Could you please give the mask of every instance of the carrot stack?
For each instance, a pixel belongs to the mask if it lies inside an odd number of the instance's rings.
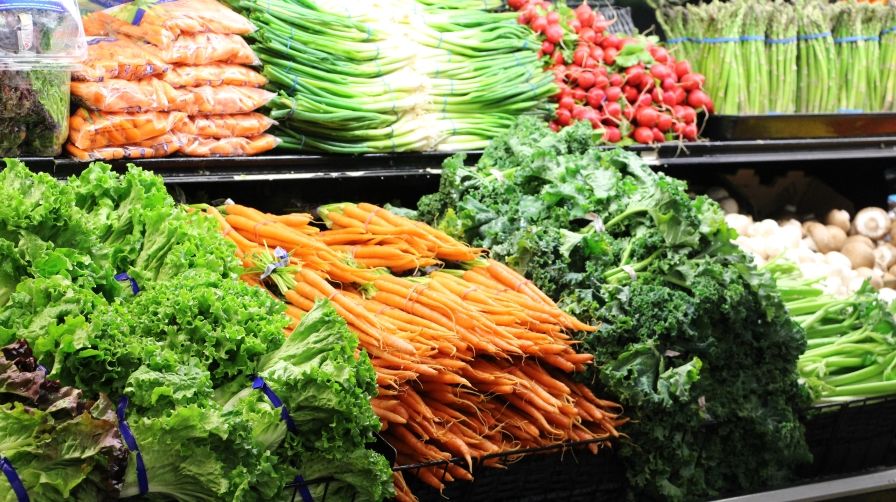
[[[68,152],[81,160],[162,157],[178,152],[191,156],[226,156],[250,155],[273,149],[279,140],[265,132],[275,121],[254,111],[268,102],[274,94],[262,89],[268,79],[248,66],[261,64],[242,36],[255,29],[248,20],[214,0],[176,0],[137,8],[129,3],[89,14],[83,20],[88,36],[88,57],[82,68],[73,73],[72,94],[82,107],[71,116]]]
[[[398,451],[400,464],[463,458],[468,467],[426,468],[419,470],[421,480],[441,490],[448,481],[472,479],[473,457],[519,448],[543,446],[571,440],[608,439],[617,435],[616,428],[622,423],[620,406],[597,398],[587,387],[574,381],[570,376],[592,362],[591,355],[575,353],[571,332],[595,330],[563,312],[533,284],[507,266],[485,257],[484,250],[470,247],[433,228],[370,204],[338,204],[321,207],[318,212],[327,228],[321,232],[308,214],[271,215],[238,204],[208,211],[219,220],[223,233],[234,241],[248,271],[244,279],[265,288],[288,304],[287,312],[295,324],[319,297],[329,298],[354,331],[376,369],[379,394],[371,403],[382,421],[383,435]],[[278,246],[290,253],[290,266],[281,281],[259,280],[259,259],[270,261],[270,252]],[[400,476],[395,482],[402,501],[413,499]]]

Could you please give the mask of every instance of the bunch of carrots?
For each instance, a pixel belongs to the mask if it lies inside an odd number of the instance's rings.
[[[472,469],[474,458],[498,452],[582,440],[609,440],[623,422],[618,404],[599,399],[585,386],[569,377],[592,362],[592,355],[576,353],[570,332],[595,330],[562,311],[534,285],[507,266],[485,257],[485,250],[468,246],[429,226],[373,205],[344,203],[321,207],[317,212],[326,228],[322,230],[309,214],[274,215],[236,204],[208,209],[235,244],[247,270],[242,279],[264,288],[285,301],[294,326],[321,296],[329,299],[355,333],[377,372],[378,396],[371,403],[382,422],[383,436],[397,449],[399,464],[419,463],[460,458]],[[416,471],[421,480],[441,491],[446,481],[472,479],[471,471],[453,463],[446,468],[429,467]],[[289,252],[288,263],[260,280],[261,272],[276,260],[271,251],[277,246]],[[398,500],[415,500],[400,474],[395,474]],[[593,453],[606,442],[598,441],[591,445]]]

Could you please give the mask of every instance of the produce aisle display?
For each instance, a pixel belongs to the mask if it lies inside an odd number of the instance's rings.
[[[896,199],[889,159],[896,158],[896,137],[887,125],[892,5],[849,1],[645,3],[633,11],[643,34],[634,32],[613,6],[527,0],[252,1],[176,0],[98,5],[61,6],[17,5],[2,18],[14,37],[0,56],[7,79],[31,82],[1,95],[10,145],[0,178],[0,430],[0,500],[345,500],[713,500],[744,496],[758,500],[886,489],[896,462]],[[751,114],[774,141],[700,141]],[[773,131],[760,115],[789,124],[819,112],[819,129]],[[664,41],[640,21],[644,9],[657,15]],[[71,103],[51,97],[71,72]],[[48,88],[35,79],[44,74],[66,78]]]

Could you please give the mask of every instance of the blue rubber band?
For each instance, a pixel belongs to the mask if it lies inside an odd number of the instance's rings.
[[[313,498],[311,494],[307,484],[304,479],[301,475],[296,475],[293,482],[295,489],[301,497],[303,502],[313,502]]]
[[[775,39],[773,38],[768,39],[765,41],[769,44],[788,44],[797,42],[797,37],[788,37],[786,38]]]
[[[713,38],[709,38],[699,39],[694,40],[699,43],[710,44],[729,43],[736,42],[740,42],[740,37],[717,37]]]
[[[121,273],[117,274],[113,277],[117,281],[122,281],[126,280],[130,283],[133,295],[137,295],[140,291],[140,289],[135,279],[133,279],[126,271]]]
[[[765,41],[766,39],[764,35],[746,35],[740,37],[740,41],[746,42],[751,41]]]
[[[278,246],[274,251],[274,255],[278,260],[267,265],[260,277],[262,281],[271,275],[275,271],[279,268],[283,268],[289,266],[289,254],[282,248]]]
[[[800,41],[806,41],[830,37],[832,36],[832,32],[823,32],[825,33],[806,34],[797,36]]]
[[[12,464],[10,460],[4,457],[0,456],[0,469],[4,474],[17,498],[18,502],[31,502],[26,489]]]
[[[881,35],[885,35],[887,34],[896,32],[896,26],[893,26],[882,30]]]
[[[840,43],[847,43],[865,41],[879,41],[879,36],[849,36],[847,37],[842,37],[834,38],[834,42],[839,44]]]
[[[275,408],[280,408],[281,412],[281,420],[285,422],[289,431],[294,434],[298,432],[296,427],[287,409],[281,399],[276,394],[267,384],[261,376],[254,378],[252,385],[252,389],[257,390],[261,390]]]
[[[848,114],[852,114],[863,113],[863,109],[848,109],[842,108],[837,110],[837,113]]]
[[[144,495],[149,492],[148,482],[148,478],[144,462],[136,440],[126,420],[126,412],[129,402],[129,398],[124,395],[120,397],[116,410],[116,414],[119,422],[119,431],[128,449],[136,454],[136,467],[139,491],[140,495]]]
[[[435,48],[438,49],[440,48],[443,41],[443,35],[445,35],[441,32],[439,32],[439,36],[437,44]]]
[[[686,42],[690,40],[689,37],[679,37],[677,38],[673,38],[666,41],[667,44],[677,44]]]

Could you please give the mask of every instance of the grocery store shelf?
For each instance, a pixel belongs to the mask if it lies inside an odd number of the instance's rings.
[[[896,467],[884,470],[850,477],[822,481],[786,488],[719,500],[718,502],[792,502],[834,500],[879,492],[896,490]],[[896,493],[892,496],[896,500]]]
[[[193,183],[353,178],[380,178],[436,176],[441,172],[441,164],[451,154],[439,153],[401,153],[397,154],[372,154],[355,156],[283,155],[272,155],[253,157],[234,157],[200,158],[175,157],[111,162],[114,168],[123,170],[130,161],[162,176],[169,183]],[[36,169],[51,172],[56,176],[62,178],[78,173],[87,164],[69,159],[24,159],[28,165],[34,165]],[[474,161],[477,154],[473,153],[469,155]]]
[[[253,157],[190,158],[174,157],[131,161],[159,174],[169,183],[202,183],[315,179],[421,177],[439,176],[441,169],[441,163],[451,154],[431,152],[425,153],[374,154],[353,156],[325,155],[290,155],[284,154]],[[711,141],[682,144],[669,143],[658,146],[631,146],[650,165],[663,168],[718,166],[752,164],[780,164],[785,166],[816,161],[877,159],[896,158],[896,137],[758,141]],[[70,159],[24,158],[25,162],[34,170],[50,173],[62,178],[78,173],[87,164]],[[124,169],[129,161],[113,161],[115,169]],[[470,152],[468,161],[475,161],[480,152]]]
[[[896,136],[878,137],[823,139],[782,140],[728,141],[700,142],[684,144],[665,144],[658,147],[633,147],[650,165],[664,167],[676,167],[773,163],[801,163],[817,161],[896,158]]]

